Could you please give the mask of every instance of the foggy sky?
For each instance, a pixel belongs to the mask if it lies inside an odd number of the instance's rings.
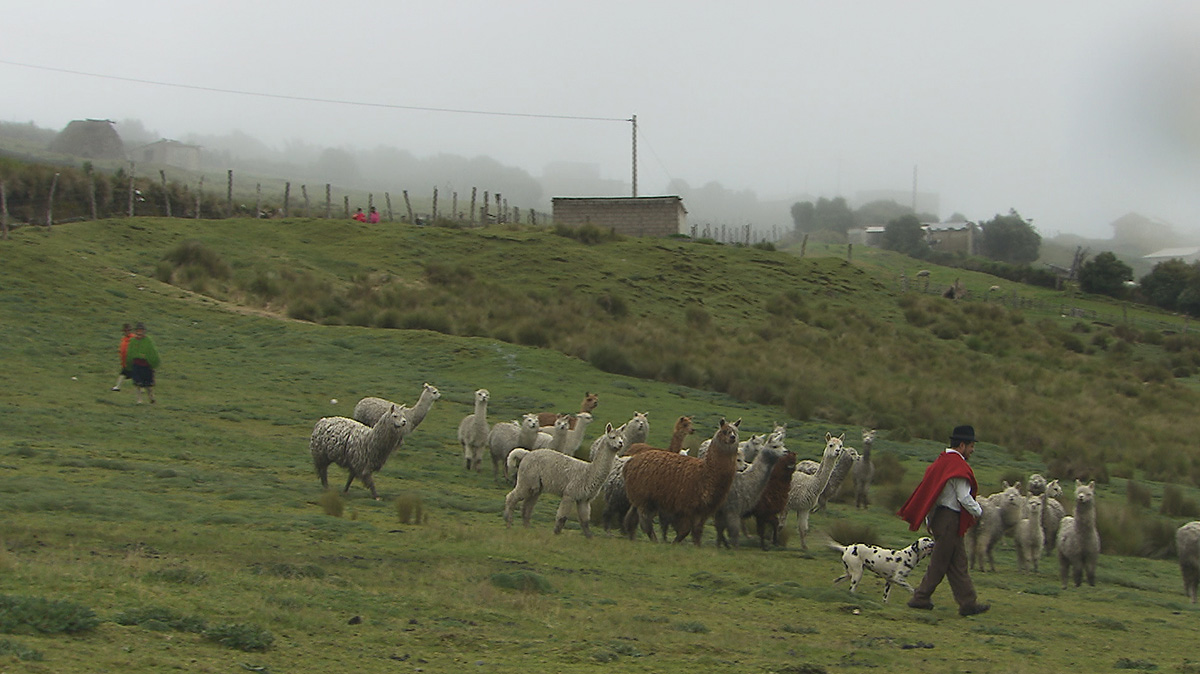
[[[625,119],[638,115],[639,193],[663,194],[670,179],[756,192],[761,199],[846,195],[862,190],[911,190],[916,166],[919,191],[939,194],[941,217],[957,212],[981,221],[1014,207],[1046,236],[1069,232],[1107,238],[1110,222],[1131,210],[1168,221],[1185,233],[1200,231],[1200,3],[1150,0],[866,1],[697,2],[693,0],[495,1],[244,0],[191,3],[118,0],[110,3],[46,0],[6,5],[0,52],[0,119],[58,129],[76,118],[137,119],[166,138],[242,131],[277,148],[291,141],[357,149],[389,145],[423,156],[446,152],[468,156],[487,155],[537,176],[556,159],[598,164],[603,178],[630,180],[631,126]],[[597,118],[593,120],[474,114],[290,100],[154,85],[29,68],[14,63],[207,88],[412,107]]]

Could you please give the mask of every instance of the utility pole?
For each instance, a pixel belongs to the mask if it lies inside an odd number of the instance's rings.
[[[635,113],[631,118],[632,132],[632,196],[636,198],[638,194],[637,159],[637,117]]]

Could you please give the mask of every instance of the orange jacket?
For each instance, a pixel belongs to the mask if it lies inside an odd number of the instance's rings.
[[[133,338],[133,333],[129,333],[123,337],[119,348],[121,370],[126,369],[127,353],[130,340]]]

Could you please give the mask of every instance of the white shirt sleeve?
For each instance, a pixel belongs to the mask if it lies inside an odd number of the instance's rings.
[[[947,487],[953,488],[958,503],[975,517],[977,518],[982,515],[982,506],[970,495],[970,484],[965,478],[957,477],[948,479]]]

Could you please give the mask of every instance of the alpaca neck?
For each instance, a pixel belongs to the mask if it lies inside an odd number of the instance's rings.
[[[431,407],[435,399],[433,394],[429,389],[425,389],[412,409],[409,414],[410,424],[413,427],[421,423]]]
[[[682,450],[684,441],[688,433],[687,427],[677,427],[673,434],[667,449],[674,452],[679,452]]]
[[[540,429],[536,424],[531,424],[521,423],[519,426],[519,431],[517,443],[517,447],[528,448],[533,447]]]

